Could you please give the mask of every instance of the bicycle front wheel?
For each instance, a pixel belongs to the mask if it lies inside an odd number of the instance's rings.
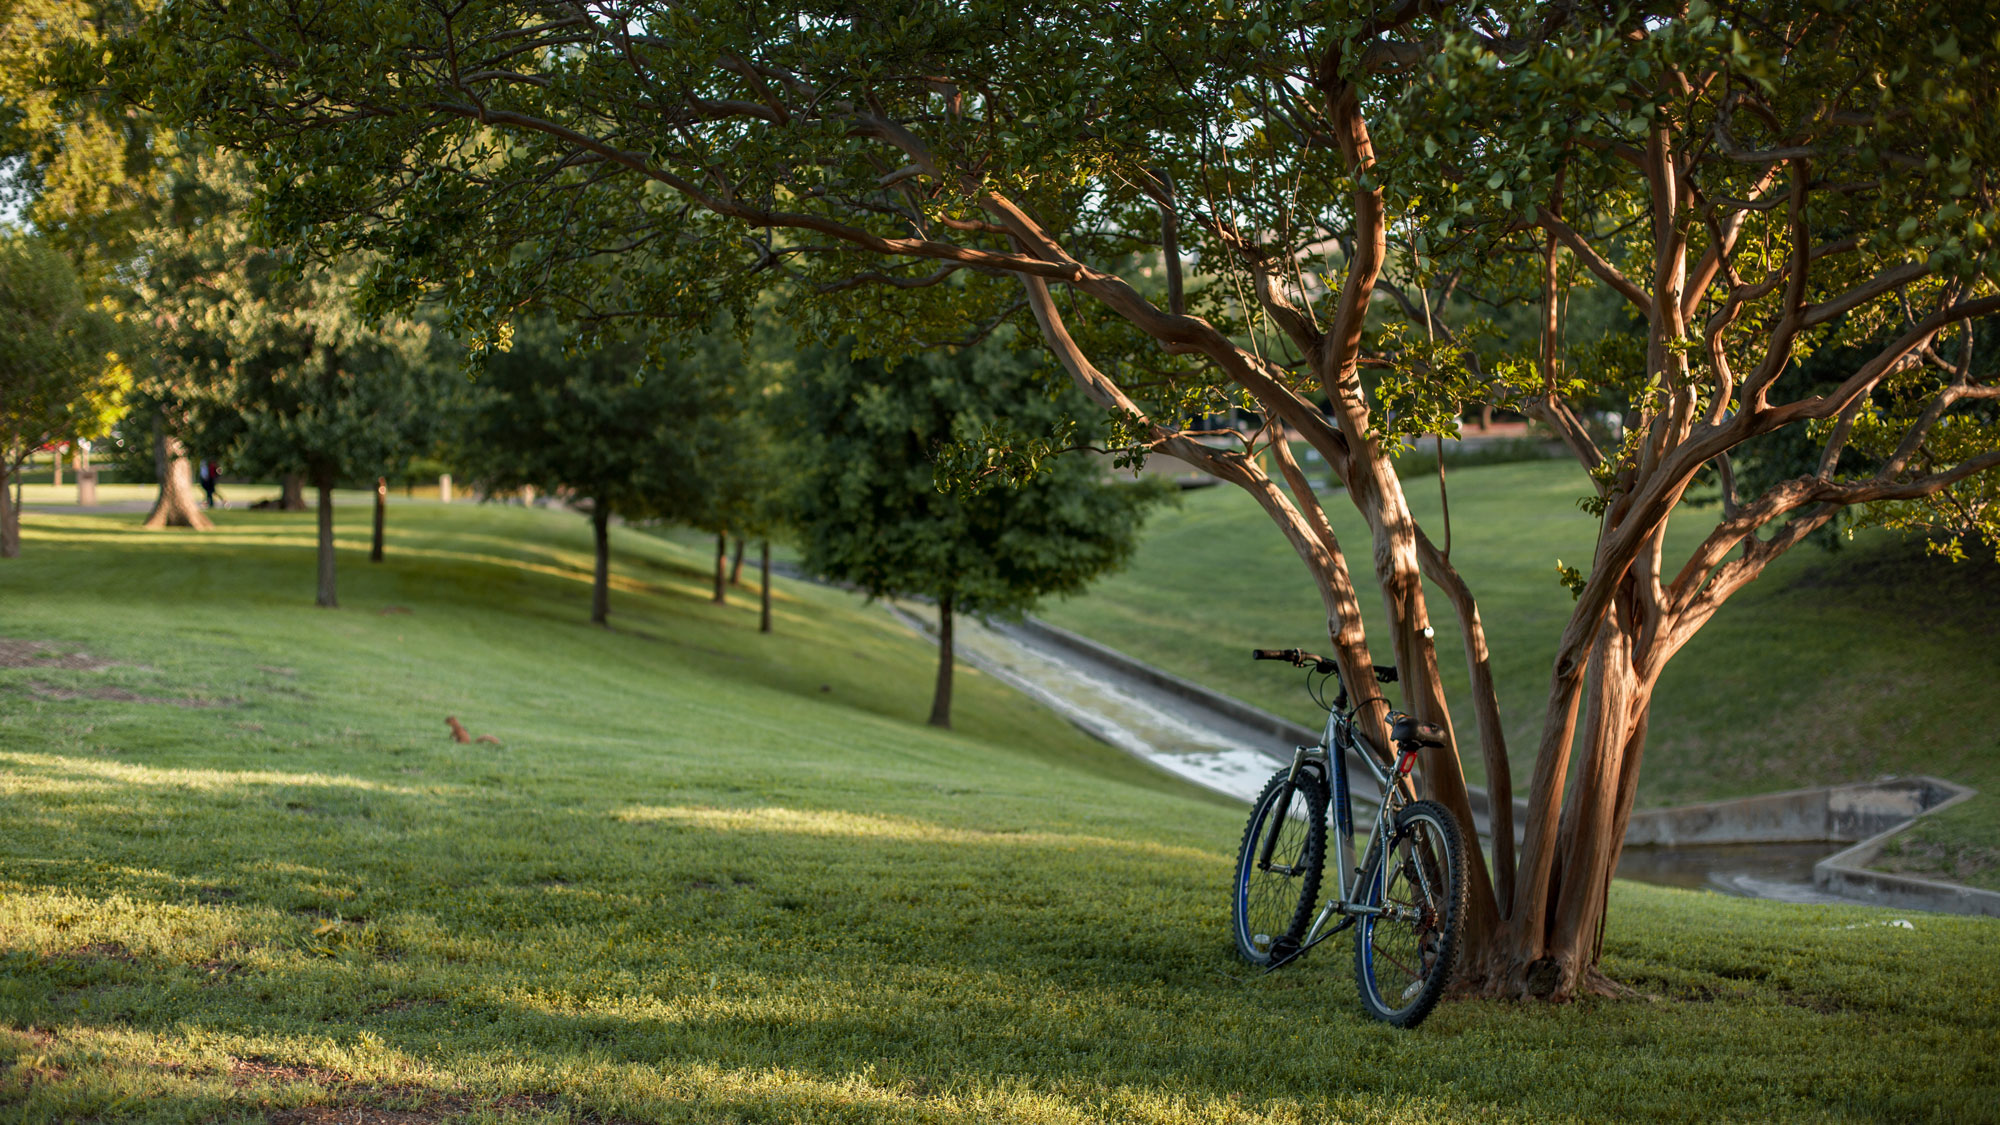
[[[1232,927],[1239,955],[1254,965],[1267,965],[1298,945],[1311,922],[1323,873],[1327,827],[1328,785],[1325,777],[1317,768],[1306,766],[1292,779],[1289,768],[1274,775],[1256,800],[1242,840],[1233,886]]]
[[[1449,811],[1433,801],[1418,801],[1398,813],[1394,833],[1363,880],[1363,902],[1384,908],[1381,914],[1363,915],[1356,926],[1355,969],[1364,1006],[1375,1018],[1406,1029],[1417,1026],[1435,1007],[1455,968],[1468,900],[1461,829]]]

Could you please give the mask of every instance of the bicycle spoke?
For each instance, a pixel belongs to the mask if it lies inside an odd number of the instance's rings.
[[[1435,1004],[1450,975],[1456,956],[1456,926],[1464,905],[1464,877],[1458,866],[1462,849],[1449,813],[1429,801],[1415,803],[1399,815],[1395,835],[1386,843],[1379,902],[1385,912],[1371,920],[1356,948],[1356,971],[1366,1005],[1376,1017],[1408,1028],[1421,1021]]]

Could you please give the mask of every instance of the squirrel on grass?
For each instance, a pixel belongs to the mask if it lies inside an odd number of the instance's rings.
[[[454,742],[463,744],[475,742],[500,745],[500,740],[496,737],[489,734],[477,736],[476,740],[455,716],[447,716],[446,721],[450,729]]]

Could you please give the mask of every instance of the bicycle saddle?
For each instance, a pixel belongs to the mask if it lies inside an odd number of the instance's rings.
[[[1393,716],[1392,737],[1398,744],[1415,741],[1419,746],[1434,747],[1441,747],[1445,745],[1445,735],[1442,728],[1434,724],[1417,722],[1412,716],[1399,713]]]

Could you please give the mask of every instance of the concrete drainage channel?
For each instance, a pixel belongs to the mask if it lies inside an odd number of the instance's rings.
[[[1633,813],[1621,877],[1790,901],[1857,902],[1913,909],[2000,916],[2000,893],[1867,869],[1888,841],[1920,817],[1969,799],[1975,791],[1934,777],[1895,778]],[[966,662],[1037,700],[1099,739],[1190,780],[1246,801],[1256,795],[1276,763],[1289,761],[1293,746],[1318,740],[1318,733],[1141,662],[1097,642],[1029,617],[1021,622],[983,625],[963,618],[955,632],[958,652]],[[934,633],[929,613],[888,604],[890,613],[924,636]],[[1358,765],[1352,767],[1357,807],[1379,801]],[[1471,790],[1478,831],[1489,836],[1486,791]],[[1516,800],[1516,824],[1521,823],[1526,804]],[[1828,856],[1827,844],[1850,845]]]
[[[1809,870],[1810,886],[1822,895],[1885,906],[2000,917],[2000,893],[1868,868],[1890,841],[1922,817],[1970,799],[1977,791],[1942,779],[1920,776],[1799,790],[1694,805],[1634,812],[1626,839],[1628,861],[1649,872],[1686,866],[1675,862],[1675,853],[1714,856],[1729,849],[1761,849],[1781,861],[1805,853],[1813,856]],[[1724,888],[1766,897],[1796,898],[1797,879],[1761,877],[1719,857],[1709,865],[1724,869]],[[1828,843],[1850,845],[1830,855],[1821,854]]]

